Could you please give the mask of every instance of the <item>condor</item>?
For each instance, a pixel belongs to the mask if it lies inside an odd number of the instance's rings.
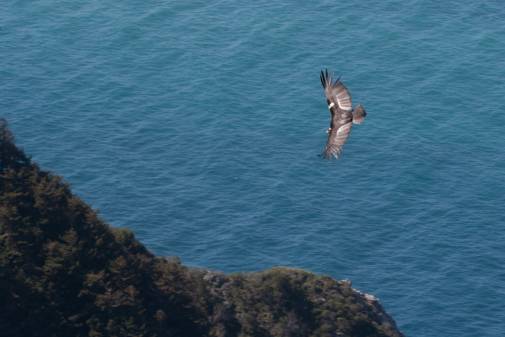
[[[364,120],[367,114],[364,108],[360,104],[353,110],[351,96],[348,90],[339,79],[333,81],[326,68],[325,72],[321,71],[320,79],[323,87],[329,109],[331,113],[331,118],[330,127],[327,131],[328,137],[324,152],[323,157],[327,159],[335,158],[338,159],[342,152],[342,149],[350,133],[353,124],[361,124]]]

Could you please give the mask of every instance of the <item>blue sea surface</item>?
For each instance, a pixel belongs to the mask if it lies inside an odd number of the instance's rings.
[[[501,1],[435,1],[431,0],[381,1],[145,1],[5,1],[0,4],[0,115],[8,120],[19,144],[43,167],[64,176],[77,194],[99,211],[108,224],[131,228],[142,242],[157,255],[179,255],[185,264],[230,272],[259,270],[279,265],[303,268],[340,279],[351,278],[354,287],[377,296],[406,336],[505,336],[505,35],[505,7]],[[325,161],[318,156],[325,145],[329,115],[319,80],[319,71],[326,67],[341,76],[353,95],[354,104],[363,103],[369,114],[364,124],[354,127],[340,161]]]

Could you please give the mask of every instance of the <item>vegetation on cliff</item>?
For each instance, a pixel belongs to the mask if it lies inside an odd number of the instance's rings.
[[[353,290],[348,283],[297,270],[278,268],[258,273],[227,275],[210,271],[187,268],[177,260],[153,256],[128,230],[111,228],[98,218],[95,212],[80,199],[71,193],[69,186],[58,176],[42,170],[16,146],[5,122],[0,119],[0,329],[2,336],[213,336],[217,337],[276,336],[402,336],[390,318],[378,303]]]

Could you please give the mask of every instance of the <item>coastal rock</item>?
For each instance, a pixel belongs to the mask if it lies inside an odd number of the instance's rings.
[[[266,336],[292,337],[314,336],[402,337],[391,317],[386,313],[375,297],[353,290],[349,281],[337,281],[330,278],[291,268],[277,268],[255,273],[241,273],[228,275],[218,272],[184,267],[178,258],[154,257],[127,229],[110,227],[101,220],[94,211],[79,198],[71,193],[69,186],[60,177],[42,170],[16,146],[5,122],[0,120],[0,330],[3,336],[187,336],[231,337]]]

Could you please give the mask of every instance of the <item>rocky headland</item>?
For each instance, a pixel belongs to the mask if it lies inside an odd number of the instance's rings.
[[[315,336],[398,337],[403,336],[375,297],[353,289],[349,281],[337,281],[329,277],[315,275],[306,271],[287,268],[275,268],[261,272],[229,274],[185,267],[177,258],[154,257],[127,229],[110,227],[86,204],[72,193],[68,185],[61,177],[41,169],[15,145],[14,140],[4,121],[0,119],[0,330],[2,336],[185,336],[240,337],[255,336],[302,337]]]

